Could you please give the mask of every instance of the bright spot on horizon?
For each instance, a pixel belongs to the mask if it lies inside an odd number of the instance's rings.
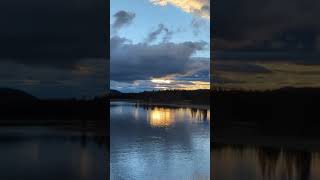
[[[164,84],[170,84],[171,82],[171,80],[161,79],[151,79],[151,82],[155,83]]]

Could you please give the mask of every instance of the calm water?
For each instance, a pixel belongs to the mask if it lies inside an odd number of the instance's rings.
[[[66,180],[98,180],[106,179],[107,165],[105,146],[99,143],[101,139],[88,133],[41,127],[13,127],[4,127],[0,129],[0,180],[13,180],[17,179],[30,180]]]
[[[267,147],[252,145],[241,145],[213,144],[213,150],[211,154],[212,158],[211,169],[212,170],[211,175],[213,180],[320,180],[320,148],[308,148],[306,149],[299,146],[295,148]]]
[[[123,102],[112,102],[110,109],[111,122],[110,127],[110,146],[110,176],[112,180],[140,180],[173,179],[177,180],[200,179],[209,179],[210,173],[210,112],[205,110],[201,110],[181,108],[176,109],[172,108],[150,107],[135,106],[134,104]]]

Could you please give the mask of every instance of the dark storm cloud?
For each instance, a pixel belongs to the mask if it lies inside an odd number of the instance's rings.
[[[18,63],[27,65],[72,68],[82,59],[93,58],[91,59],[107,57],[107,51],[106,42],[107,26],[106,15],[108,7],[106,2],[102,0],[31,0],[27,1],[19,0],[1,0],[0,5],[0,61],[14,61]]]
[[[204,69],[206,67],[203,67],[203,69],[199,70],[189,75],[188,74],[186,75],[177,75],[173,78],[177,81],[181,81],[188,82],[194,81],[209,82],[210,80],[209,78],[210,76],[208,67],[207,69]]]
[[[289,54],[292,52],[301,52],[303,58],[307,54],[311,54],[320,58],[319,51],[320,23],[316,20],[320,18],[320,1],[314,0],[280,0],[282,1],[274,0],[263,1],[261,0],[242,0],[244,1],[232,0],[227,1],[221,0],[216,0],[213,13],[213,21],[215,29],[216,41],[216,47],[217,51],[225,51],[226,54],[231,51],[248,51],[252,52],[257,51],[269,52],[270,57],[264,59],[270,59],[278,57],[278,52],[286,52]],[[310,61],[308,57],[303,61]],[[262,53],[259,57],[264,57]],[[293,58],[288,56],[289,60]],[[223,58],[224,56],[219,57]]]
[[[212,71],[211,82],[212,84],[224,87],[227,85],[230,85],[235,87],[240,84],[242,85],[246,83],[248,83],[248,79],[245,79],[248,77],[243,78],[244,75],[249,76],[261,75],[262,76],[272,76],[274,72],[270,69],[254,62],[248,61],[239,61],[235,60],[233,61],[214,61],[213,63],[213,67]],[[229,76],[225,75],[229,74]]]
[[[213,86],[214,88],[215,86],[213,85],[217,84],[221,84],[219,85],[223,84],[221,85],[229,84],[244,83],[244,81],[229,79],[224,77],[218,76],[220,75],[215,75],[210,82]]]
[[[203,42],[194,42],[172,43],[164,42],[152,45],[144,43],[133,44],[128,40],[115,36],[110,39],[110,43],[111,47],[110,52],[111,57],[110,66],[111,64],[110,77],[112,81],[131,82],[138,80],[148,80],[152,77],[161,77],[174,74],[185,74],[192,70],[199,70],[203,68],[200,63],[192,58],[196,51],[207,48],[207,43]],[[208,69],[208,66],[204,67]]]
[[[122,10],[120,11],[119,11],[112,16],[115,18],[113,25],[112,23],[112,27],[115,33],[120,29],[125,26],[131,24],[133,20],[135,17],[135,13],[129,12]]]
[[[164,42],[168,42],[171,38],[173,34],[173,32],[168,29],[168,28],[164,26],[166,25],[160,24],[159,24],[157,29],[154,31],[149,33],[149,34],[145,41],[146,43],[150,43],[156,40],[161,33],[163,32],[164,34],[162,41]]]
[[[267,73],[272,73],[272,71],[260,65],[250,62],[225,61],[216,61],[218,62],[214,62],[213,71],[216,72],[231,72],[247,74]]]

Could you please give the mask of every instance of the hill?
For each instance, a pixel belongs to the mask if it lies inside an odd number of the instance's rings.
[[[48,124],[48,122],[53,123],[63,123],[80,122],[83,120],[98,121],[107,121],[108,113],[108,105],[106,97],[96,97],[92,99],[87,100],[81,99],[51,99],[49,100],[39,99],[25,92],[18,90],[5,88],[0,88],[0,125],[16,123],[19,121],[20,124],[33,124],[31,123],[40,124]]]
[[[36,97],[29,94],[23,91],[14,89],[4,88],[0,88],[0,96],[1,100],[0,103],[4,103],[21,102],[28,102],[37,101],[38,99]]]
[[[111,89],[110,92],[111,95],[118,95],[123,93],[121,92],[120,91]]]
[[[228,91],[214,91],[211,97],[214,123],[214,134],[219,135],[234,134],[237,130],[246,129],[244,133],[248,133],[266,135],[270,134],[275,135],[291,136],[292,135],[301,137],[303,136],[320,137],[320,132],[317,130],[320,128],[319,113],[318,107],[320,107],[320,89],[316,88],[292,88],[289,87],[276,90],[262,91],[238,91],[234,90]]]

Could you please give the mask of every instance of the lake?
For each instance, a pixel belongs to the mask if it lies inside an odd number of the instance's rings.
[[[271,143],[267,145],[248,144],[214,143],[212,145],[211,159],[212,157],[211,166],[211,176],[213,180],[320,180],[320,147],[318,142],[306,141],[299,143],[293,141],[289,143],[290,148],[286,145],[289,141],[284,141],[280,143],[281,145],[277,142],[279,138],[276,137],[270,140]]]
[[[106,146],[102,143],[105,139],[88,132],[83,132],[76,130],[48,127],[1,127],[0,130],[0,179],[6,180],[7,179],[40,180],[56,180],[60,179],[77,180],[91,180],[106,179],[107,177],[108,164]]]
[[[152,180],[173,179],[177,180],[200,179],[204,179],[208,180],[210,177],[210,111],[193,108],[180,108],[138,105],[128,102],[111,102],[110,107],[110,176],[112,180]]]

